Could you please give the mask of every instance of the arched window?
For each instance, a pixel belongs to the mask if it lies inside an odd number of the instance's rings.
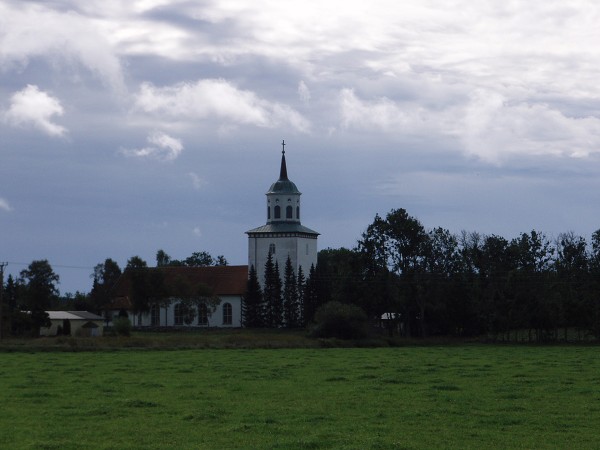
[[[150,315],[151,322],[151,326],[160,326],[160,307],[155,304],[151,306]]]
[[[276,205],[274,209],[274,218],[276,219],[280,219],[281,217],[281,209],[279,205]]]
[[[184,308],[182,304],[181,303],[177,303],[174,308],[174,324],[177,325],[183,325],[184,315]]]
[[[293,217],[293,210],[292,206],[288,205],[286,208],[286,219],[292,219]]]
[[[208,325],[208,310],[206,305],[205,304],[201,304],[198,309],[198,325]]]
[[[232,323],[232,305],[229,303],[225,303],[222,308],[223,314],[223,325],[231,325]]]
[[[271,209],[269,205],[268,207],[268,218],[270,221],[271,217]]]
[[[296,219],[299,220],[300,220],[300,209],[298,205],[296,208]]]

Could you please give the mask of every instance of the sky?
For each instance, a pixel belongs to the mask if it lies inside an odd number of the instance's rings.
[[[600,226],[600,5],[595,0],[394,0],[362,1],[192,0],[0,0],[0,262],[9,262],[5,273],[16,275],[34,260],[47,259],[60,277],[60,293],[91,290],[93,266],[111,257],[123,268],[129,258],[137,254],[153,266],[159,249],[180,260],[199,250],[226,256],[230,264],[247,264],[247,230],[266,223],[266,191],[278,177],[283,139],[289,176],[302,192],[303,224],[321,233],[318,248],[353,247],[374,217],[402,207],[426,227],[500,235],[510,239],[535,228],[551,239],[570,230],[588,239]]]

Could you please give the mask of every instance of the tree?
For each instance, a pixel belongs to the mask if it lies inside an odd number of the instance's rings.
[[[314,315],[319,305],[316,271],[314,265],[311,265],[310,271],[303,290],[303,325],[306,326],[314,319]]]
[[[306,323],[304,315],[304,300],[305,286],[306,280],[303,271],[302,266],[299,266],[298,270],[297,281],[298,305],[298,310],[299,314],[298,321],[299,325],[302,326]]]
[[[58,290],[56,285],[59,281],[59,276],[55,273],[47,260],[36,260],[31,263],[28,268],[20,272],[20,277],[23,282],[25,303],[31,314],[32,324],[32,335],[39,336],[41,326],[50,326],[49,316],[46,312],[58,295]]]
[[[281,292],[282,287],[278,264],[273,261],[272,253],[269,253],[264,270],[264,278],[263,297],[265,305],[265,326],[275,328],[281,326],[283,309],[282,305]]]
[[[125,269],[125,273],[129,277],[130,283],[130,297],[132,304],[132,309],[135,314],[149,311],[150,307],[149,299],[151,295],[148,277],[147,264],[143,259],[138,256],[133,256],[128,261]]]
[[[586,284],[589,264],[587,250],[587,244],[584,238],[571,232],[559,234],[556,244],[556,259],[555,263],[559,285],[558,290],[560,294],[563,314],[564,337],[567,341],[567,327],[576,327],[580,332],[589,326],[588,315],[586,308]]]
[[[359,339],[367,336],[367,328],[368,320],[367,316],[362,309],[355,305],[343,304],[339,302],[332,301],[324,304],[318,308],[315,314],[315,319],[311,331],[311,335],[315,337],[333,337],[343,339]]]
[[[291,261],[290,257],[288,256],[285,267],[284,272],[283,297],[284,321],[286,327],[291,328],[297,328],[299,325],[299,305],[297,281]]]
[[[214,265],[214,261],[213,257],[209,253],[205,251],[195,252],[189,257],[185,261],[185,265],[191,267],[203,267],[210,266]]]
[[[114,260],[108,258],[102,263],[98,264],[94,267],[94,271],[92,275],[93,279],[93,283],[92,290],[90,294],[93,307],[96,313],[106,310],[112,299],[113,295],[113,289],[121,276],[122,272],[119,266]]]
[[[160,249],[157,251],[156,258],[156,263],[157,267],[167,266],[171,265],[171,258],[164,250]]]
[[[403,208],[389,211],[384,221],[378,214],[359,242],[359,250],[366,258],[367,272],[372,279],[381,282],[377,294],[380,300],[385,300],[387,312],[403,317],[405,333],[410,336],[414,320],[418,321],[421,335],[427,335],[427,297],[424,292],[426,279],[422,276],[425,272],[424,259],[426,253],[427,235],[423,226],[416,218],[411,217]],[[397,289],[391,288],[390,282],[397,283]],[[396,299],[388,295],[393,292],[397,292]],[[396,277],[386,276],[388,271],[393,273]]]
[[[242,306],[242,321],[244,326],[252,328],[264,326],[265,321],[264,317],[263,296],[254,265],[251,265],[248,279],[246,292],[243,299]]]

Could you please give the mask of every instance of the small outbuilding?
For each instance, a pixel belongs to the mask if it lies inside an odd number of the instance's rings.
[[[54,336],[62,334],[69,334],[73,336],[82,337],[103,336],[103,317],[87,311],[47,311],[51,322],[51,327],[42,327],[40,330],[40,336]]]

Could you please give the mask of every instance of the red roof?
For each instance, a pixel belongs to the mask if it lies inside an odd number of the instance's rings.
[[[159,270],[164,274],[164,280],[167,286],[177,280],[182,278],[192,285],[204,284],[211,288],[215,296],[236,295],[242,296],[246,291],[248,276],[248,266],[216,266],[202,267],[170,266],[151,268],[145,269],[150,271]],[[117,309],[128,309],[131,305],[129,299],[131,280],[125,271],[115,286],[112,308]]]

